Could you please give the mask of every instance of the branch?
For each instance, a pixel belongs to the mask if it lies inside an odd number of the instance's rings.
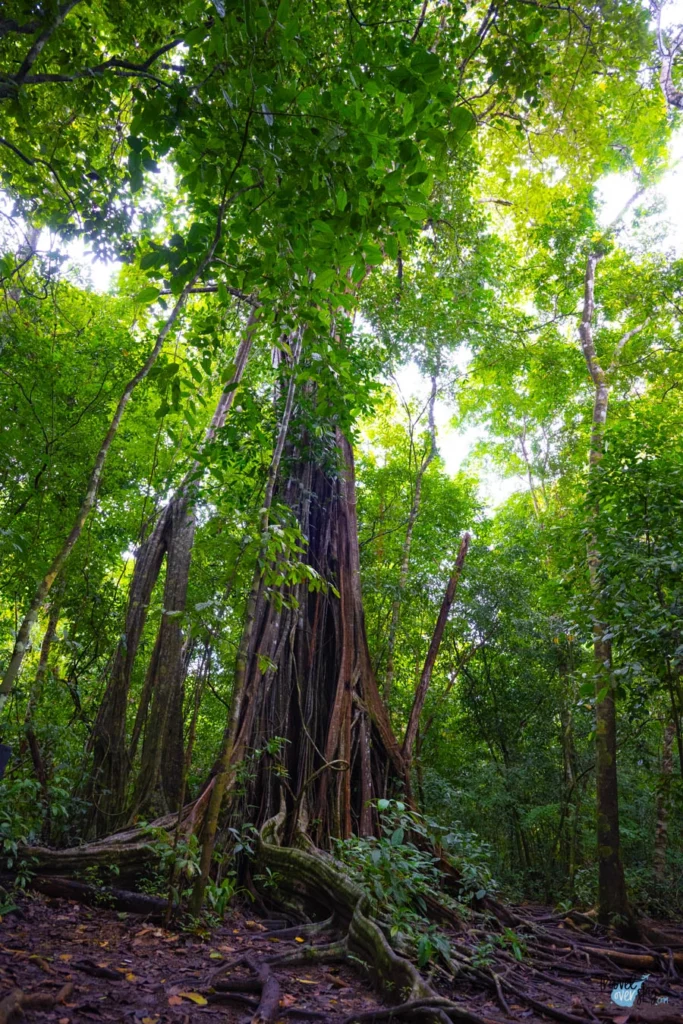
[[[592,322],[595,308],[594,299],[595,277],[596,266],[601,257],[596,253],[592,253],[588,256],[586,268],[584,287],[584,303],[579,332],[583,352],[589,373],[594,383],[598,385],[603,374],[602,369],[598,361],[592,334]]]
[[[83,79],[91,79],[111,69],[116,77],[132,78],[139,77],[150,79],[161,85],[167,86],[167,82],[150,72],[150,68],[159,58],[182,42],[182,37],[175,38],[156,49],[143,63],[135,63],[119,57],[113,57],[99,64],[86,67],[71,73],[49,73],[29,74],[30,70],[47,40],[57,26],[61,23],[68,12],[79,0],[73,0],[62,8],[63,14],[59,20],[53,23],[50,29],[45,31],[28,54],[16,76],[10,76],[5,84],[0,84],[0,98],[13,96],[19,86],[49,83],[67,83]],[[40,49],[35,51],[41,41]]]
[[[248,295],[237,289],[229,286],[224,286],[227,292],[239,300],[244,302],[250,305],[254,308],[260,308],[262,304],[253,296]],[[208,285],[190,289],[189,294],[214,294],[218,292],[218,285]],[[161,296],[173,294],[171,289],[164,289],[159,292]]]
[[[46,27],[33,44],[14,79],[17,86],[21,85],[45,46],[54,32],[62,23],[68,14],[81,0],[68,0],[58,10],[57,14],[50,24]]]
[[[0,20],[0,39],[9,33],[24,34],[34,34],[40,27],[39,21],[29,22],[21,25],[16,21],[12,19]]]
[[[675,88],[672,77],[673,64],[678,52],[683,44],[683,28],[680,28],[669,49],[665,46],[662,32],[661,17],[664,3],[656,3],[657,21],[657,47],[659,56],[662,62],[660,72],[660,84],[665,100],[669,106],[683,109],[683,92]]]
[[[31,167],[35,166],[35,160],[27,156],[12,143],[3,137],[0,136],[0,144],[5,146],[9,149],[26,164]]]
[[[651,320],[649,316],[643,323],[627,332],[624,335],[617,344],[614,351],[611,363],[608,370],[608,373],[616,369],[618,365],[620,356],[625,346],[631,338],[643,330]]]
[[[414,31],[411,37],[411,43],[414,43],[417,39],[425,20],[427,5],[429,0],[423,0],[423,2],[420,15]]]

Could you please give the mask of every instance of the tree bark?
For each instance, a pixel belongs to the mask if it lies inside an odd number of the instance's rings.
[[[167,563],[162,612],[151,687],[152,699],[142,747],[141,761],[130,813],[131,819],[139,814],[155,817],[176,809],[180,791],[182,768],[182,699],[184,679],[183,624],[196,519],[189,507],[189,497],[184,495],[179,499],[174,499],[168,507]]]
[[[657,791],[656,810],[656,825],[653,864],[654,878],[661,883],[665,880],[668,843],[668,828],[671,799],[671,786],[673,767],[673,741],[675,729],[673,722],[669,721],[665,725],[662,742],[661,776]]]
[[[199,873],[192,893],[191,908],[196,915],[200,910],[209,876],[215,843],[219,817],[225,793],[233,778],[236,736],[245,692],[247,663],[252,644],[259,594],[262,590],[262,576],[267,550],[270,511],[293,410],[296,387],[296,370],[301,352],[303,329],[299,328],[292,354],[291,373],[285,403],[271,460],[260,518],[260,544],[250,592],[247,601],[244,625],[236,658],[235,677],[230,714],[224,733],[201,836],[202,844]]]
[[[281,474],[280,497],[291,509],[307,542],[305,560],[325,584],[310,592],[307,584],[296,584],[271,594],[259,585],[249,643],[244,645],[245,665],[217,769],[205,835],[216,830],[223,794],[232,787],[238,765],[254,750],[261,754],[244,774],[240,790],[231,790],[229,811],[235,821],[248,819],[258,826],[277,817],[284,840],[294,843],[302,833],[325,847],[333,836],[344,837],[356,830],[367,832],[377,827],[370,801],[384,793],[387,764],[393,767],[392,780],[398,787],[405,783],[404,763],[371,667],[363,617],[352,448],[339,429],[335,434],[342,462],[339,472],[323,465],[306,441],[299,450],[290,444],[286,474]],[[210,864],[209,845],[204,843],[202,869],[207,875]],[[193,910],[201,904],[201,888],[195,890]]]
[[[601,922],[608,923],[615,919],[630,921],[632,917],[628,901],[620,849],[617,759],[617,723],[611,643],[604,619],[600,553],[597,532],[600,513],[597,476],[604,449],[604,436],[610,391],[608,376],[598,359],[594,343],[592,326],[595,308],[594,295],[596,269],[600,256],[592,252],[588,257],[585,277],[583,314],[579,330],[583,353],[594,388],[588,479],[592,523],[587,540],[587,558],[593,605],[593,639],[596,697],[596,758],[598,881],[598,912]],[[614,368],[616,359],[630,333],[619,342],[610,370]]]

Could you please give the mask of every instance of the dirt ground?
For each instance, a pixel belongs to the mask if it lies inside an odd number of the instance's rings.
[[[20,897],[18,910],[0,921],[0,1024],[21,1019],[27,1023],[79,1024],[83,1022],[126,1022],[130,1024],[189,1024],[190,1020],[230,1024],[252,1020],[258,1003],[258,986],[252,966],[244,963],[229,968],[222,980],[242,989],[241,993],[217,990],[211,982],[220,967],[244,959],[257,966],[276,953],[306,949],[311,940],[295,935],[277,938],[257,919],[236,911],[207,936],[161,928],[134,915],[35,894]],[[538,954],[524,955],[519,963],[511,952],[502,970],[503,978],[528,996],[520,999],[508,988],[502,998],[465,982],[441,982],[438,989],[492,1024],[510,1020],[529,1022],[553,1019],[590,1022],[683,1024],[683,981],[671,955],[662,954],[656,968],[647,972],[611,963],[606,953],[585,952],[596,941],[567,929],[566,924],[541,918],[543,908],[526,908],[527,914],[537,918],[558,940],[545,950],[546,962],[539,962]],[[365,1020],[390,1020],[385,1003],[376,995],[362,965],[305,964],[272,968],[281,990],[277,1020],[317,1020],[333,1024],[348,1023],[363,1013]],[[617,1006],[611,997],[615,984],[632,985],[641,982],[641,993],[631,1009]],[[43,999],[9,1015],[7,997],[17,990]],[[544,1012],[530,1003],[530,998],[549,1012]]]

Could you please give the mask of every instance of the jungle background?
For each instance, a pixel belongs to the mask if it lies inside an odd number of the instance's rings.
[[[277,818],[284,846],[303,834],[350,866],[409,929],[406,894],[416,873],[435,870],[418,837],[436,837],[458,873],[461,905],[525,901],[589,909],[623,922],[632,912],[674,921],[683,911],[683,407],[681,403],[683,262],[661,189],[675,190],[683,36],[673,7],[638,2],[371,3],[221,2],[27,4],[7,3],[1,23],[0,622],[5,768],[0,787],[0,857],[22,886],[41,870],[39,850],[63,850],[151,823],[158,864],[138,884],[199,909],[236,891],[260,830]],[[187,832],[184,809],[197,801],[205,817]]]

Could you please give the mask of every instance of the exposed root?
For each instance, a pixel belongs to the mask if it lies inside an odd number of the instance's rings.
[[[290,926],[276,930],[268,930],[269,937],[275,938],[306,937],[313,937],[334,929],[335,921],[335,917],[333,913],[326,920],[319,922],[313,922],[306,924]]]
[[[568,934],[566,920],[543,919],[550,927],[511,911],[496,916],[499,922],[515,921],[514,939],[527,947],[526,953],[513,955],[504,947],[507,940],[492,923],[492,931],[460,927],[458,935],[452,937],[451,954],[443,959],[449,971],[438,969],[430,984],[406,955],[401,955],[388,939],[388,931],[371,913],[368,898],[332,857],[322,852],[281,846],[261,840],[258,857],[286,899],[296,899],[315,912],[333,916],[346,933],[344,941],[321,947],[310,947],[268,958],[272,966],[345,958],[366,968],[384,994],[399,1003],[388,1010],[378,1010],[350,1017],[349,1021],[387,1020],[460,1021],[481,1024],[487,1019],[463,1003],[437,991],[433,985],[444,983],[450,989],[456,976],[477,988],[491,991],[505,1017],[512,1017],[510,1001],[521,1002],[540,1015],[563,1024],[584,1024],[596,1018],[580,990],[611,965],[605,984],[616,984],[626,974],[649,969],[675,978],[676,967],[683,964],[683,952],[639,946],[622,940],[619,949],[611,944],[615,936],[605,935],[588,916],[575,923],[590,926],[590,937],[580,928]],[[563,1009],[542,991],[545,984],[571,994],[571,1006]],[[481,945],[493,950],[488,965],[479,965],[475,954]],[[547,972],[554,970],[586,979],[576,984]],[[331,921],[329,917],[311,930],[321,929]],[[533,979],[542,987],[535,990]]]
[[[341,963],[349,960],[349,951],[347,939],[322,946],[314,947],[310,946],[276,955],[268,958],[268,963],[272,966],[294,966],[299,964],[326,963]]]
[[[398,954],[392,947],[380,925],[371,915],[365,894],[331,857],[321,852],[314,853],[294,848],[285,848],[261,841],[259,848],[259,860],[278,881],[278,888],[306,902],[330,911],[347,930],[345,941],[322,947],[311,947],[271,958],[269,963],[278,965],[334,959],[346,959],[363,965],[381,990],[393,1000],[399,995],[403,1001],[391,1009],[353,1017],[349,1020],[415,1019],[429,1021],[460,1020],[475,1024],[485,1024],[486,1019],[457,1002],[439,995],[409,959]]]
[[[278,1016],[279,1007],[281,996],[281,989],[277,979],[266,962],[256,963],[248,957],[246,963],[256,975],[261,988],[260,1000],[255,1014],[251,1019],[251,1024],[273,1024]]]

